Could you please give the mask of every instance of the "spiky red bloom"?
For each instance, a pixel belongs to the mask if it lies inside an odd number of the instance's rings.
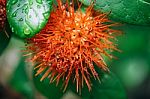
[[[2,30],[4,26],[4,24],[6,20],[6,0],[0,0],[0,30]]]
[[[46,71],[42,78],[40,79],[42,80],[47,77],[50,79],[50,83],[55,81],[59,83],[60,79],[63,79],[64,83],[64,91],[67,87],[68,83],[70,79],[74,82],[76,82],[77,91],[83,87],[84,82],[88,86],[89,92],[91,89],[91,84],[92,86],[91,79],[93,77],[99,80],[99,76],[94,67],[93,63],[97,64],[97,66],[101,69],[105,71],[109,71],[105,63],[102,55],[105,55],[111,58],[112,56],[105,51],[108,50],[117,50],[116,46],[111,40],[112,38],[113,40],[118,32],[119,31],[111,29],[110,27],[115,25],[117,24],[112,24],[110,20],[108,20],[107,15],[108,14],[99,13],[95,15],[93,9],[92,11],[93,6],[92,5],[87,8],[85,12],[82,12],[79,4],[79,8],[75,11],[73,2],[72,4],[66,3],[64,6],[61,1],[62,0],[57,0],[58,4],[58,7],[55,7],[53,11],[52,10],[51,15],[47,24],[45,28],[39,33],[32,38],[27,40],[27,51],[31,52],[32,55],[31,60],[32,62],[37,64],[35,68],[38,69],[36,75],[40,74],[46,70]]]

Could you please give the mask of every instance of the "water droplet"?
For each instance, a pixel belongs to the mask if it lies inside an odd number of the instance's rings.
[[[6,6],[9,6],[9,3],[7,3]]]
[[[33,3],[33,1],[29,1],[29,5],[32,5]]]
[[[16,17],[17,13],[18,12],[14,12],[12,15],[12,17]]]
[[[23,21],[23,18],[20,18],[19,21]]]
[[[41,6],[39,5],[37,5],[37,8],[41,8]]]
[[[14,5],[15,4],[19,1],[18,0],[14,0],[10,3]]]
[[[26,15],[29,11],[28,6],[25,10]]]
[[[12,28],[12,32],[14,32],[14,28],[12,26],[11,30]]]
[[[47,13],[43,13],[44,18],[47,19],[49,18],[49,12],[45,12]]]
[[[42,4],[42,0],[35,0],[38,2],[36,3]]]
[[[39,29],[43,28],[43,24],[40,24],[38,25]]]
[[[48,3],[47,4],[51,5],[52,1],[50,0],[46,2]]]
[[[19,7],[20,7],[20,3],[16,6]]]
[[[9,9],[6,11],[9,12]]]
[[[24,13],[24,10],[26,9],[22,9],[22,13]]]
[[[31,33],[29,29],[30,28],[25,28],[24,30],[24,34],[27,35],[29,35]]]

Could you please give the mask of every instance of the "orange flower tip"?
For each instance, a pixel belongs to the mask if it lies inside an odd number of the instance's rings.
[[[35,76],[38,76],[40,74],[36,73]]]
[[[119,33],[120,31],[109,28],[112,26],[117,26],[118,24],[112,22],[107,18],[107,14],[96,11],[93,10],[93,4],[87,8],[85,12],[82,12],[80,8],[81,4],[77,3],[79,8],[77,9],[74,8],[75,4],[74,5],[74,0],[71,4],[67,2],[63,5],[62,0],[57,0],[58,7],[54,7],[47,24],[44,29],[37,34],[33,38],[27,39],[27,43],[26,48],[28,53],[32,53],[30,61],[31,61],[37,66],[33,69],[37,69],[36,76],[44,72],[45,72],[43,76],[40,81],[44,80],[46,78],[50,79],[50,83],[56,82],[56,86],[60,82],[58,81],[63,80],[63,84],[64,92],[67,88],[68,84],[72,81],[76,84],[76,90],[80,93],[82,89],[86,84],[90,92],[92,89],[92,83],[91,79],[97,79],[100,83],[100,79],[94,64],[95,63],[101,70],[105,71],[109,71],[108,67],[104,60],[103,55],[109,57],[114,58],[107,50],[115,51],[119,51],[113,41]]]
[[[44,79],[42,78],[40,79],[41,83]]]

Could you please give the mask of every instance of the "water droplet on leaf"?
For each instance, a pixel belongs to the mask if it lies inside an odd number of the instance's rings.
[[[19,1],[17,0],[13,0],[12,3],[13,5],[17,3]]]
[[[49,12],[45,12],[47,13],[43,13],[44,18],[47,19],[49,18]]]
[[[12,32],[14,32],[14,28],[13,27],[11,28]]]
[[[31,33],[29,29],[27,28],[24,29],[24,34],[27,35],[29,35]]]
[[[42,4],[42,0],[35,0],[38,2],[36,3]]]
[[[17,13],[18,12],[14,12],[12,15],[12,17],[16,17]]]
[[[23,18],[20,18],[19,21],[23,21]]]
[[[20,7],[20,4],[18,4],[17,7]]]

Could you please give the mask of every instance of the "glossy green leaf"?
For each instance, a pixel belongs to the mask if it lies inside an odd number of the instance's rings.
[[[22,38],[28,38],[33,36],[37,33],[44,27],[47,22],[50,15],[50,12],[52,8],[52,0],[8,0],[7,3],[7,17],[12,30],[15,34]]]
[[[96,80],[93,79],[92,82],[92,90],[89,92],[87,87],[85,85],[82,89],[82,92],[80,96],[80,94],[75,92],[75,88],[72,84],[72,86],[71,90],[75,93],[81,97],[81,99],[127,99],[126,93],[124,87],[120,81],[116,76],[116,75],[111,72],[107,73],[106,73],[99,71],[98,71],[100,76],[100,82]],[[98,68],[96,69],[97,71],[98,69]]]
[[[73,84],[71,80],[68,86],[68,89],[66,89],[72,92],[78,96],[82,98],[80,99],[91,99],[91,92],[89,92],[89,90],[86,84],[84,82],[84,88],[83,86],[81,90],[78,91],[80,92],[77,92],[76,88],[76,84],[74,82]],[[96,79],[96,81],[97,81],[97,80]],[[93,90],[92,89],[92,91],[93,91]]]
[[[91,92],[91,98],[89,99],[127,99],[125,90],[122,84],[118,78],[111,72],[107,74],[105,73],[101,78],[101,83],[97,82],[98,81],[93,81],[93,90]]]
[[[90,5],[90,1],[96,1],[94,7],[97,10],[99,10],[103,12],[111,12],[110,15],[111,18],[115,20],[119,20],[120,21],[129,23],[133,24],[137,24],[144,25],[150,24],[150,10],[149,12],[150,6],[150,1],[148,0],[79,0],[82,2],[86,5]]]
[[[0,56],[4,50],[7,46],[10,40],[11,36],[12,33],[10,28],[8,22],[6,22],[4,30],[0,31]]]
[[[50,80],[47,78],[46,78],[42,81],[39,80],[41,79],[43,74],[41,74],[37,76],[35,76],[36,71],[34,69],[33,74],[33,78],[34,84],[37,90],[40,92],[49,99],[60,99],[63,95],[64,94],[61,88],[62,84],[63,83],[59,83],[57,87],[56,84],[57,83],[50,83]]]
[[[21,94],[28,99],[33,99],[34,94],[33,91],[32,86],[29,79],[27,75],[26,68],[25,70],[26,66],[25,68],[26,64],[25,66],[25,60],[22,58],[20,61],[20,62],[14,72],[9,82],[10,86],[19,93]]]

